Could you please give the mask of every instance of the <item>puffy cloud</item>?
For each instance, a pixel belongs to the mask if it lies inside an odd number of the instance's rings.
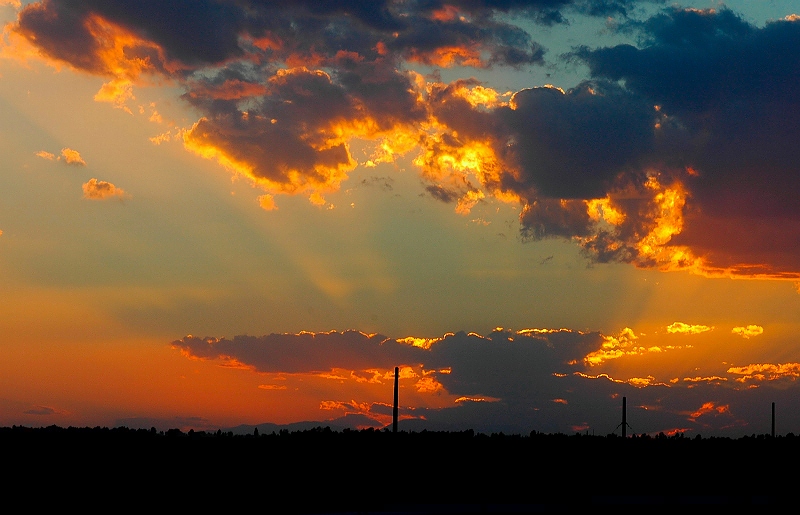
[[[732,329],[732,333],[740,336],[746,339],[756,336],[761,335],[764,331],[763,327],[756,325],[747,325],[749,326],[735,327]]]
[[[56,159],[55,155],[49,152],[43,150],[36,152],[36,154],[35,155],[44,159],[52,161]]]
[[[96,178],[92,178],[82,186],[84,198],[94,200],[101,200],[116,197],[121,198],[125,198],[128,196],[126,192],[109,182],[98,180]]]

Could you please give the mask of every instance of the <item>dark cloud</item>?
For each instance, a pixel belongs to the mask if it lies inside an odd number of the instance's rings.
[[[377,367],[392,368],[401,363],[415,364],[420,362],[424,351],[419,348],[400,343],[380,335],[369,335],[354,331],[327,333],[274,334],[258,337],[241,335],[230,339],[186,337],[171,344],[195,357],[206,359],[232,359],[252,367],[261,372],[310,373],[340,368],[352,370],[362,370]]]
[[[493,396],[503,393],[506,384],[531,381],[533,376],[546,376],[557,369],[562,372],[572,370],[590,352],[600,348],[603,338],[597,333],[583,333],[565,330],[515,334],[507,331],[496,331],[485,337],[472,333],[450,333],[437,340],[427,349],[380,335],[369,335],[355,331],[320,333],[276,334],[258,337],[241,335],[233,338],[200,338],[191,336],[172,342],[173,346],[194,357],[205,359],[229,359],[254,367],[258,372],[311,373],[334,369],[363,370],[377,367],[390,369],[402,365],[421,365],[427,369],[452,368],[451,373],[442,376],[455,394],[480,394]],[[496,386],[487,386],[486,381],[500,381]]]
[[[511,106],[498,109],[496,113],[509,131],[509,152],[513,160],[519,163],[516,187],[523,190],[533,187],[543,197],[569,199],[580,198],[584,199],[603,197],[620,174],[640,169],[640,159],[651,150],[653,143],[653,127],[655,115],[652,105],[613,84],[607,83],[585,83],[566,92],[547,87],[522,90],[514,95]]]
[[[79,69],[97,73],[105,71],[97,51],[107,35],[92,24],[99,20],[116,25],[161,49],[167,61],[177,61],[189,69],[226,62],[243,56],[257,48],[242,46],[242,36],[253,41],[268,37],[274,45],[262,48],[262,57],[277,62],[284,61],[294,53],[309,57],[315,53],[330,59],[340,50],[351,51],[364,55],[374,54],[376,44],[382,40],[386,48],[407,56],[413,55],[422,60],[431,59],[437,51],[456,47],[476,49],[490,53],[489,63],[515,65],[541,61],[541,51],[526,32],[518,27],[495,19],[495,13],[521,9],[534,10],[564,5],[570,2],[533,2],[499,5],[473,3],[469,5],[448,4],[468,11],[473,15],[470,20],[453,15],[448,19],[436,15],[445,5],[426,2],[369,1],[357,0],[328,3],[305,1],[259,1],[181,0],[167,3],[151,0],[136,2],[85,0],[44,0],[28,6],[21,11],[17,30],[53,58],[67,62]]]

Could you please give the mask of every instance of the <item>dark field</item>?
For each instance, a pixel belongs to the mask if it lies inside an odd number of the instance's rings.
[[[631,438],[533,433],[527,436],[475,434],[471,431],[451,433],[394,433],[373,430],[333,432],[327,429],[242,436],[216,433],[95,428],[0,428],[6,498],[22,499],[23,506],[112,511],[199,511],[279,513],[453,513],[600,512],[607,506],[637,505],[647,513],[721,512],[795,505],[800,438],[790,435],[774,438],[763,435],[738,439],[665,437],[637,437]]]

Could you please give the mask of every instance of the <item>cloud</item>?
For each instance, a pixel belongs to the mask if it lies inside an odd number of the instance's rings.
[[[692,325],[681,322],[675,322],[667,327],[667,332],[671,334],[700,334],[706,332],[712,331],[713,327],[698,324]]]
[[[63,148],[60,155],[59,160],[63,159],[65,163],[70,165],[81,166],[86,166],[86,163],[81,156],[79,152],[69,148]]]
[[[783,364],[752,364],[741,367],[732,367],[727,370],[728,373],[738,375],[735,381],[744,383],[749,382],[775,381],[788,379],[794,382],[800,375],[800,364],[791,362]]]
[[[66,147],[61,150],[60,156],[57,157],[55,154],[42,150],[35,153],[35,155],[43,159],[52,161],[56,160],[61,161],[69,165],[78,166],[86,166],[86,163],[78,151]]]
[[[123,190],[108,182],[99,180],[92,178],[82,186],[84,199],[101,200],[115,197],[122,198],[128,197],[127,193]]]
[[[273,195],[266,194],[258,197],[259,206],[266,211],[271,211],[279,209],[276,204]]]
[[[727,405],[719,405],[712,402],[706,402],[698,409],[690,414],[689,420],[693,422],[702,417],[710,415],[715,416],[726,415],[730,415],[730,407]]]
[[[24,411],[25,414],[41,416],[59,415],[64,414],[64,412],[55,408],[44,406],[38,405]]]
[[[747,325],[749,326],[735,327],[732,329],[732,333],[740,336],[746,339],[756,336],[760,335],[764,332],[763,327],[756,325]]]

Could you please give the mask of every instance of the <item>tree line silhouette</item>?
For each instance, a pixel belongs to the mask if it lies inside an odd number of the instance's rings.
[[[396,432],[372,429],[335,431],[322,427],[306,430],[237,435],[230,431],[194,431],[93,427],[0,427],[0,446],[5,471],[11,472],[6,491],[45,490],[57,500],[75,499],[76,492],[102,492],[114,501],[107,506],[91,495],[81,497],[82,506],[139,508],[216,508],[229,510],[246,501],[269,511],[284,513],[387,512],[505,512],[584,508],[620,504],[637,504],[686,507],[699,505],[742,506],[784,503],[793,493],[794,472],[784,466],[800,452],[800,439],[791,433],[784,436],[759,435],[731,438],[671,435],[596,436],[584,433],[481,434],[471,430],[456,432]]]

